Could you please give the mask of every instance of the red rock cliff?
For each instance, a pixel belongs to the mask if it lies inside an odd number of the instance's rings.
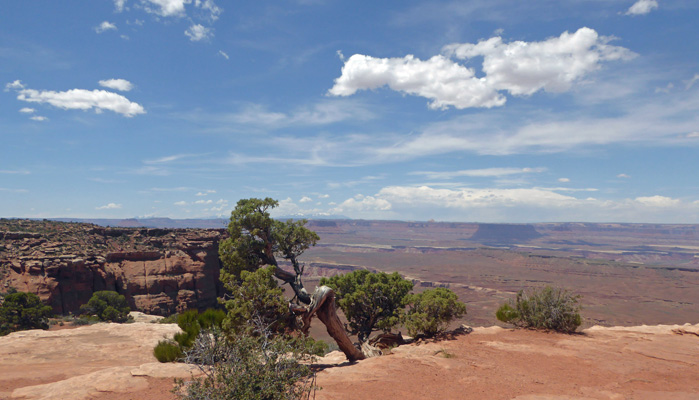
[[[46,221],[0,220],[0,292],[10,287],[38,294],[42,300],[53,307],[56,313],[76,312],[97,290],[113,290],[126,296],[132,308],[146,313],[164,315],[192,308],[205,308],[215,306],[223,290],[219,281],[220,263],[218,256],[218,242],[225,236],[225,230],[108,228],[87,224],[65,223]]]

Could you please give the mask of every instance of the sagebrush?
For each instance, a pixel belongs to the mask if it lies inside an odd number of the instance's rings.
[[[514,302],[510,301],[502,305],[496,312],[497,319],[503,322],[510,323],[519,327],[550,330],[566,333],[573,333],[582,324],[582,318],[579,312],[582,308],[579,302],[582,296],[573,294],[563,289],[547,286],[543,288],[526,291],[522,290],[518,292]]]

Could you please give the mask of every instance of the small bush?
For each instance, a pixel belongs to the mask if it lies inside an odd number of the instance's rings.
[[[51,306],[45,306],[41,301],[38,296],[32,293],[20,292],[15,291],[4,296],[4,300],[0,306],[0,336],[6,335],[12,332],[33,329],[48,329],[48,318],[52,316],[53,312]]]
[[[81,313],[96,316],[102,321],[106,321],[122,323],[127,321],[129,316],[130,308],[127,303],[125,297],[113,291],[99,291],[94,293],[88,303],[81,306],[80,309]]]
[[[582,318],[579,312],[581,308],[578,301],[582,296],[572,294],[565,290],[548,286],[541,289],[528,291],[519,291],[514,302],[511,301],[502,305],[496,312],[496,318],[503,322],[510,323],[519,327],[550,330],[566,333],[573,333],[582,324]]]
[[[445,331],[451,321],[458,318],[466,314],[466,305],[458,300],[458,296],[450,290],[445,288],[427,289],[422,293],[418,294],[408,295],[407,302],[410,307],[402,321],[411,336],[422,334],[429,338]]]
[[[196,310],[190,310],[183,313],[175,315],[174,319],[182,331],[174,335],[173,340],[168,340],[160,341],[154,349],[154,354],[160,362],[171,362],[183,357],[183,356],[194,344],[201,331],[205,333],[215,329],[220,329],[222,321],[225,317],[225,312],[221,310],[208,309],[204,312],[200,313]]]
[[[155,357],[162,363],[168,362],[172,362],[176,361],[182,357],[182,350],[178,344],[168,340],[161,340],[155,347],[153,351]]]
[[[388,274],[383,272],[374,273],[367,270],[357,270],[350,273],[321,279],[320,285],[327,285],[335,291],[338,305],[342,310],[349,323],[350,333],[357,335],[360,342],[365,342],[373,331],[380,330],[390,333],[390,329],[399,323],[405,306],[408,293],[412,290],[413,286],[412,282],[402,277],[397,273]]]

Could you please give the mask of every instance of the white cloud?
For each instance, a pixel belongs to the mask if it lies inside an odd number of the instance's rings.
[[[229,60],[230,57],[229,56],[227,53],[221,50],[219,50],[218,53],[220,55],[226,59],[227,60]]]
[[[631,176],[624,173],[621,173],[616,176],[618,178],[627,179],[631,178],[629,177]]]
[[[392,206],[390,202],[384,199],[370,196],[357,195],[353,198],[349,198],[330,211],[333,213],[358,212],[386,211],[391,210]]]
[[[112,23],[107,21],[103,21],[100,25],[94,28],[97,34],[98,33],[99,34],[109,30],[117,30],[117,29],[116,25]]]
[[[570,179],[568,178],[559,178],[558,181],[562,183],[566,183],[570,182]]]
[[[496,205],[503,206],[528,205],[555,207],[565,206],[577,200],[573,197],[562,195],[553,191],[535,188],[529,189],[497,189],[493,188],[479,189],[473,189],[467,188],[454,190],[450,189],[436,189],[426,186],[414,187],[392,186],[381,189],[377,196],[392,203],[432,205],[450,208],[460,208],[483,207]]]
[[[699,138],[699,131],[695,132],[692,132],[686,135],[687,138]]]
[[[143,3],[146,4],[145,8],[147,12],[153,13],[165,17],[180,17],[185,15],[185,4],[191,3],[191,0],[142,0]],[[147,3],[153,4],[156,8],[151,8]]]
[[[10,90],[19,90],[24,89],[25,86],[22,84],[20,80],[16,80],[12,82],[6,84],[5,89],[6,92]]]
[[[279,128],[294,125],[325,125],[349,120],[358,121],[369,120],[375,118],[375,113],[362,104],[351,100],[339,100],[335,101],[324,101],[310,106],[300,107],[288,113],[270,111],[262,105],[256,104],[246,105],[241,111],[227,116],[225,122],[234,122],[238,124],[261,126],[272,128]]]
[[[647,197],[636,197],[635,201],[646,206],[655,207],[669,207],[676,206],[680,204],[680,200],[658,195]]]
[[[208,39],[213,36],[211,29],[204,26],[200,24],[193,24],[183,33],[190,38],[190,41],[199,41],[203,40]]]
[[[656,87],[655,89],[655,93],[670,93],[674,87],[674,84],[671,82],[664,87]]]
[[[109,204],[102,206],[97,207],[94,209],[98,210],[115,209],[121,209],[123,205],[114,203],[109,203]]]
[[[624,15],[641,15],[650,13],[654,9],[658,9],[658,2],[655,0],[639,0],[631,6]]]
[[[43,116],[34,116],[30,117],[31,120],[38,121],[42,122],[48,120],[48,118]]]
[[[448,179],[465,176],[470,177],[498,177],[518,174],[539,173],[547,170],[544,168],[487,168],[483,169],[477,169],[443,172],[421,171],[411,172],[410,175],[423,175],[430,179]]]
[[[690,79],[686,81],[684,81],[685,85],[685,90],[687,90],[691,88],[698,80],[699,82],[699,73],[697,74],[696,74]]]
[[[318,195],[318,198],[325,199],[331,197],[327,194],[322,194]]]
[[[115,7],[115,11],[117,12],[121,12],[124,10],[126,2],[126,0],[114,0]]]
[[[216,190],[204,190],[206,191],[201,191],[196,193],[195,196],[197,196],[201,197],[206,196],[209,194],[215,194],[216,192]]]
[[[26,175],[30,174],[30,171],[26,170],[0,170],[0,174],[22,175]]]
[[[196,204],[212,204],[213,202],[213,200],[209,199],[210,200],[205,200],[201,199],[203,200],[198,200],[193,203]]]
[[[73,89],[61,92],[51,91],[41,91],[25,88],[20,81],[15,81],[6,85],[6,89],[15,89],[18,94],[17,99],[22,101],[38,103],[40,104],[47,103],[56,107],[64,109],[79,109],[84,110],[95,109],[96,113],[106,109],[130,118],[136,115],[145,113],[144,108],[140,105],[127,99],[121,95],[103,90],[97,90]]]
[[[356,53],[348,59],[342,68],[341,76],[335,80],[334,86],[329,90],[329,94],[335,96],[349,96],[360,90],[376,89],[386,85],[393,90],[423,97],[430,99],[429,107],[433,109],[442,109],[452,106],[460,109],[472,107],[492,107],[504,105],[506,98],[498,93],[482,78],[476,78],[474,70],[460,65],[440,54],[424,61],[409,55],[402,58],[377,58]]]
[[[608,44],[611,38],[598,35],[594,29],[582,28],[573,33],[565,32],[560,35],[540,42],[527,42],[519,41],[504,43],[502,37],[495,37],[475,43],[453,44],[445,46],[442,54],[423,61],[411,55],[400,58],[379,58],[358,54],[351,56],[345,63],[340,77],[336,79],[328,94],[335,96],[349,96],[360,90],[376,89],[385,85],[394,90],[430,99],[429,108],[442,109],[452,106],[459,109],[474,107],[492,107],[505,105],[506,98],[500,91],[506,91],[513,95],[530,95],[541,90],[549,92],[565,92],[577,81],[601,67],[601,62],[631,59],[636,55],[625,48]],[[485,76],[477,78],[475,70],[456,63],[452,58],[468,62],[477,57],[483,57],[482,70]]]
[[[389,186],[381,189],[377,194],[370,196],[356,195],[330,211],[340,213],[356,218],[391,218],[398,215],[405,219],[419,219],[424,220],[435,217],[441,220],[458,221],[510,222],[583,221],[655,222],[687,221],[687,215],[699,216],[699,201],[688,202],[660,195],[630,199],[602,200],[590,197],[582,198],[557,193],[557,191],[570,191],[566,188],[529,188],[525,189],[475,188],[440,189],[427,186]],[[572,192],[589,192],[597,189],[579,189]]]
[[[608,44],[612,38],[601,36],[593,29],[582,27],[572,34],[566,31],[558,37],[553,37],[540,42],[515,41],[508,44],[504,43],[501,37],[496,37],[473,44],[452,44],[444,47],[443,52],[458,59],[469,60],[474,57],[484,56],[483,70],[490,85],[498,90],[505,90],[514,95],[530,95],[540,90],[551,92],[564,92],[570,89],[571,84],[598,69],[602,61],[627,60],[632,58],[636,55],[625,48]]]
[[[24,113],[34,113],[36,110],[33,108],[24,107],[19,110],[19,112]]]
[[[305,203],[312,202],[312,199],[310,197],[304,196],[298,201],[301,203]]]
[[[179,202],[175,202],[174,205],[181,206],[186,206],[189,204],[185,201],[177,201]]]
[[[108,79],[106,80],[101,80],[98,82],[100,86],[106,87],[108,88],[127,92],[133,89],[134,85],[127,80],[123,79]]]

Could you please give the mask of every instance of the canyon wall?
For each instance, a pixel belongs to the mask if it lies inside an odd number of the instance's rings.
[[[150,314],[167,315],[193,308],[203,309],[215,306],[222,291],[219,276],[221,265],[218,256],[218,244],[225,234],[225,230],[195,229],[147,229],[107,228],[86,224],[71,224],[41,221],[1,220],[0,224],[11,221],[9,228],[15,231],[0,231],[0,293],[12,287],[18,290],[35,293],[57,313],[64,314],[78,311],[80,306],[86,303],[96,290],[113,290],[125,296],[133,309]]]

